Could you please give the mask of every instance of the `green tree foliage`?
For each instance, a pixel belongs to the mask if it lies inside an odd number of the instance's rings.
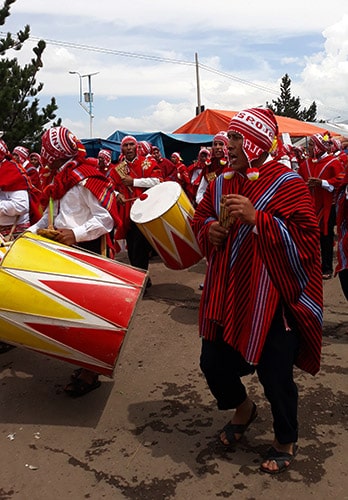
[[[294,98],[291,94],[291,80],[288,74],[284,74],[280,87],[280,97],[270,103],[266,102],[266,106],[273,111],[276,115],[289,117],[303,121],[307,121],[312,122],[317,120],[316,116],[317,108],[315,101],[307,108],[303,108],[301,111],[301,103],[299,97]]]
[[[34,57],[22,68],[18,63],[17,58],[10,59],[3,56],[8,49],[20,50],[30,34],[30,28],[27,24],[24,29],[18,32],[14,38],[9,32],[5,37],[0,39],[0,129],[3,133],[3,137],[10,150],[19,145],[27,146],[31,151],[39,151],[41,136],[47,124],[56,118],[55,112],[58,108],[54,96],[48,105],[39,109],[39,100],[38,96],[44,85],[36,82],[37,74],[42,67],[42,55],[46,46],[45,42],[41,39],[33,49]],[[5,0],[3,6],[0,10],[0,25],[4,25],[7,18],[10,14],[10,6],[17,0]],[[60,118],[51,125],[58,125],[62,122]]]

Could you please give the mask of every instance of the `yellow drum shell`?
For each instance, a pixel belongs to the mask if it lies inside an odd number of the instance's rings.
[[[111,377],[137,303],[143,294],[146,278],[146,272],[81,249],[66,246],[28,232],[26,232],[11,244],[2,256],[0,267],[0,287],[3,292],[0,303],[0,339],[6,342],[27,348],[74,363]]]
[[[147,197],[137,199],[132,206],[130,214],[131,220],[135,222],[152,246],[157,252],[167,267],[173,269],[185,269],[195,264],[201,260],[202,256],[196,239],[190,224],[194,214],[194,209],[186,194],[178,183],[170,181],[156,185],[145,192]]]

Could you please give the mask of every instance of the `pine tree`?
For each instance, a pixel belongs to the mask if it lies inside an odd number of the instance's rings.
[[[39,109],[39,100],[38,96],[44,85],[36,82],[37,74],[42,67],[42,55],[46,46],[45,42],[41,39],[33,49],[34,57],[23,68],[19,64],[17,58],[10,59],[3,57],[8,49],[20,50],[30,34],[30,28],[27,24],[23,30],[19,31],[14,38],[9,32],[5,38],[0,38],[0,128],[3,133],[3,137],[10,150],[19,145],[27,146],[31,151],[39,151],[40,145],[40,139],[46,125],[57,117],[55,112],[58,108],[54,96],[48,105]],[[0,10],[0,25],[4,25],[7,18],[10,14],[10,6],[17,0],[5,0],[3,6]],[[62,122],[60,118],[52,125],[58,125]]]
[[[291,94],[291,80],[288,74],[284,74],[280,87],[280,96],[277,100],[272,100],[272,104],[266,102],[266,106],[273,111],[276,115],[289,117],[303,121],[316,121],[317,106],[314,101],[307,110],[305,107],[302,111],[301,108],[301,103],[299,97],[294,98]]]

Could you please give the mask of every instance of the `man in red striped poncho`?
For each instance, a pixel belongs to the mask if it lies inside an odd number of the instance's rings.
[[[346,164],[346,170],[339,181],[337,187],[336,214],[337,212],[337,265],[335,271],[339,278],[343,293],[348,301],[348,167]]]
[[[335,237],[334,228],[336,224],[335,202],[336,192],[336,184],[344,170],[344,166],[338,158],[331,153],[332,141],[328,133],[324,134],[316,133],[309,138],[308,147],[309,158],[304,159],[300,164],[298,172],[307,183],[314,203],[320,229],[320,239],[322,270],[322,277],[324,280],[331,279],[333,272],[333,260]]]
[[[293,377],[294,364],[312,374],[318,372],[320,365],[322,326],[322,283],[320,259],[319,228],[308,188],[300,176],[268,156],[278,132],[275,117],[270,110],[255,108],[237,113],[231,120],[228,131],[228,147],[230,168],[209,185],[203,199],[196,209],[192,225],[202,251],[207,259],[208,267],[201,301],[199,322],[202,339],[201,368],[220,410],[235,409],[232,419],[220,433],[220,442],[226,446],[235,446],[257,415],[256,405],[249,397],[240,376],[256,371],[271,407],[273,417],[274,441],[261,465],[261,471],[273,474],[286,470],[294,459],[297,448],[298,430],[297,413],[298,393]]]

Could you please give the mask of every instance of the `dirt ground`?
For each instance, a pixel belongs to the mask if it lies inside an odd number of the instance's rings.
[[[249,391],[259,409],[259,415],[235,450],[228,453],[217,445],[217,433],[229,418],[229,413],[218,411],[199,369],[200,342],[197,330],[198,307],[201,293],[197,287],[203,280],[205,269],[204,261],[185,271],[171,271],[157,258],[150,263],[150,273],[153,284],[138,306],[112,380],[102,376],[102,387],[80,399],[71,399],[62,390],[72,371],[72,365],[22,349],[14,349],[0,356],[0,500],[89,499],[137,500],[246,499],[348,499],[347,454],[347,411],[348,309],[337,278],[324,283],[325,301],[324,340],[321,372],[315,377],[296,371],[300,397],[299,406],[300,434],[298,456],[290,470],[278,476],[269,476],[259,472],[260,461],[272,438],[270,410],[255,376],[246,380]]]

